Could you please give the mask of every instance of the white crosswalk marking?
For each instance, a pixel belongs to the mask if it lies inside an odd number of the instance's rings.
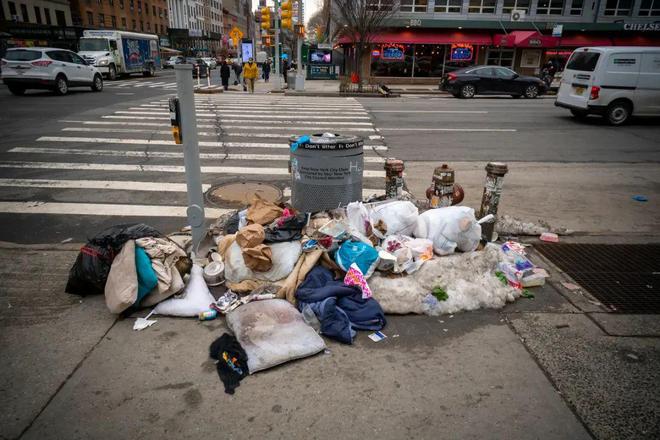
[[[172,137],[167,99],[152,99],[112,107],[102,114],[91,117],[85,114],[59,121],[56,131],[42,132],[32,144],[10,145],[0,159],[0,194],[12,194],[10,199],[0,199],[0,212],[19,215],[82,215],[116,217],[179,217],[185,222],[187,201],[182,146],[175,143]],[[364,197],[383,194],[384,174],[383,165],[388,149],[372,122],[371,116],[359,102],[352,98],[331,98],[320,100],[279,95],[220,94],[196,97],[196,114],[204,192],[219,182],[246,180],[274,183],[282,189],[285,197],[290,197],[289,138],[294,135],[326,132],[361,135],[365,140],[363,161]],[[176,83],[158,79],[113,82],[111,87],[176,87]],[[215,218],[228,209],[207,206],[206,218]]]

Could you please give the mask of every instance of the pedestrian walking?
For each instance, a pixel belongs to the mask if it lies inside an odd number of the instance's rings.
[[[269,58],[263,65],[262,68],[263,77],[266,83],[268,83],[271,70],[271,63]]]
[[[229,79],[231,75],[231,70],[226,60],[223,60],[223,61],[220,68],[220,74],[222,85],[225,91],[228,90],[229,80]]]
[[[243,71],[244,77],[250,93],[254,94],[254,89],[256,80],[258,76],[258,68],[252,57],[248,61],[244,66]]]

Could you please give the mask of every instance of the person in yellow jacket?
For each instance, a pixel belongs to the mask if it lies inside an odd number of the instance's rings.
[[[258,76],[258,66],[254,62],[253,58],[249,58],[249,62],[244,65],[243,71],[244,79],[246,80],[248,87],[250,93],[254,93],[255,82]]]

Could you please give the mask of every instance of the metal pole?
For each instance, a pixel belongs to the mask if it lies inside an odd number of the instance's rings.
[[[302,51],[303,37],[302,35],[297,35],[297,58],[298,62],[295,89],[297,91],[304,91],[304,87],[305,77],[303,73]],[[298,0],[298,26],[303,26],[303,0]]]
[[[280,61],[279,34],[280,31],[279,26],[280,15],[279,11],[280,5],[280,0],[274,0],[275,26],[275,75],[273,83],[273,90],[281,90],[280,65]]]
[[[490,214],[497,215],[503,183],[503,177],[508,173],[508,167],[506,163],[496,162],[489,162],[485,169],[487,173],[485,183],[481,206],[478,218],[482,218]],[[482,226],[482,237],[489,241],[493,241],[493,237],[494,223],[484,223]]]
[[[192,249],[193,254],[197,252],[200,243],[205,233],[204,221],[205,220],[203,194],[196,119],[195,104],[192,76],[192,64],[179,64],[174,66],[176,75],[177,93],[179,100],[181,123],[181,133],[184,151],[184,161],[186,177],[188,202],[187,215],[188,222],[192,229],[193,244]]]

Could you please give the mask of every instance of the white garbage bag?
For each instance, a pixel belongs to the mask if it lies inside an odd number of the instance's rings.
[[[263,272],[253,271],[245,265],[241,249],[239,245],[235,242],[230,246],[225,255],[225,279],[231,283],[238,283],[245,280],[279,281],[287,277],[293,270],[302,252],[301,241],[292,241],[270,244],[272,254],[272,267],[269,271]]]
[[[197,265],[192,266],[190,277],[183,293],[180,297],[175,297],[162,302],[156,305],[155,309],[155,313],[161,315],[188,317],[198,316],[199,313],[209,310],[211,304],[216,301],[210,292],[203,277],[203,269]]]
[[[369,215],[371,223],[373,226],[373,231],[376,236],[382,239],[386,236],[397,234],[410,236],[415,228],[419,214],[417,207],[412,202],[406,201],[395,201],[376,206],[370,211]],[[380,220],[385,224],[387,229],[384,235],[378,230],[377,225]]]
[[[471,252],[477,248],[481,238],[481,228],[475,217],[474,209],[462,206],[452,206],[443,208],[431,209],[419,215],[413,235],[418,238],[426,238],[433,241],[434,251],[440,255],[447,255],[452,253],[457,249],[464,252]]]

